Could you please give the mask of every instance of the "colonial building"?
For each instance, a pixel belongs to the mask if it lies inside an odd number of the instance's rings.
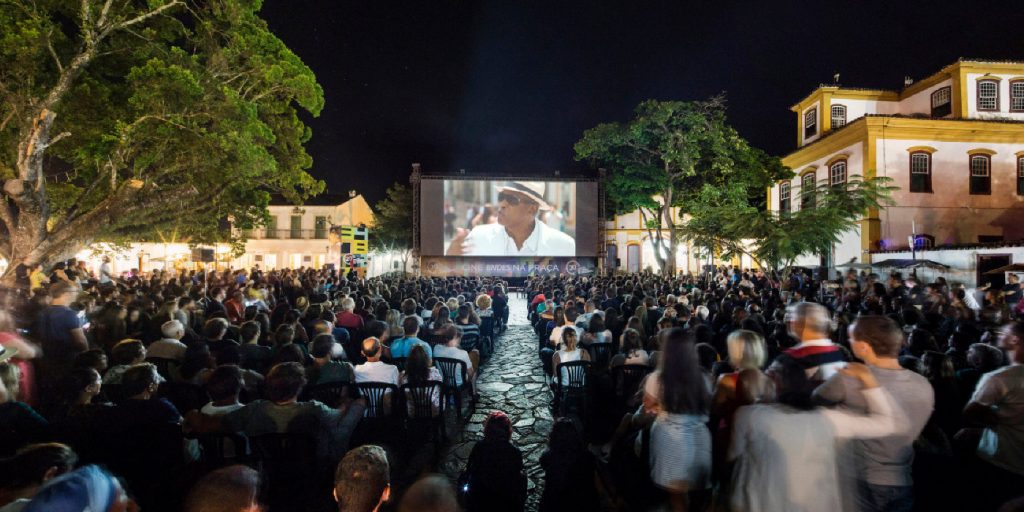
[[[327,194],[308,199],[301,207],[278,200],[267,207],[271,218],[267,227],[249,231],[244,254],[235,258],[226,243],[205,247],[213,250],[215,262],[209,264],[210,268],[250,268],[257,265],[264,269],[309,267],[320,268],[330,263],[339,264],[341,256],[337,244],[330,246],[329,230],[332,225],[373,225],[373,212],[361,194],[351,197]],[[111,256],[115,273],[136,269],[146,271],[197,268],[192,259],[192,250],[187,241],[170,238],[162,242],[131,243],[126,247],[115,248],[101,242],[74,255],[77,259],[86,261],[91,268],[98,269],[103,256]],[[385,272],[384,263],[390,265],[392,257],[386,256],[378,264]]]
[[[329,230],[332,225],[373,225],[373,214],[366,200],[360,195],[355,195],[351,198],[326,194],[309,199],[301,206],[274,201],[269,207],[270,221],[267,227],[246,232],[247,241],[245,254],[231,262],[234,268],[249,268],[257,264],[263,269],[309,267],[320,268],[329,263],[339,264],[338,248],[329,246]]]
[[[915,230],[918,249],[972,245],[1001,244],[1011,260],[1024,261],[1024,122],[1024,62],[959,60],[920,81],[908,83],[900,90],[881,90],[822,85],[790,108],[795,113],[797,149],[782,160],[797,176],[777,184],[768,191],[768,208],[779,211],[793,211],[813,206],[815,183],[843,184],[851,175],[889,177],[899,189],[893,194],[894,206],[866,213],[857,230],[848,234],[834,247],[832,263],[871,262],[881,252],[909,248],[909,237]],[[942,260],[941,251],[927,251],[926,259]],[[819,264],[818,256],[803,258],[802,264]],[[956,264],[965,265],[960,255]]]

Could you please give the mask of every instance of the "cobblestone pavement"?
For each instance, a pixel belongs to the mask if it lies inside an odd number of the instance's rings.
[[[508,330],[499,337],[499,342],[494,354],[482,367],[479,384],[480,400],[463,428],[452,434],[451,442],[442,458],[441,470],[455,481],[462,470],[475,443],[482,438],[483,419],[491,412],[497,410],[505,412],[513,422],[513,443],[523,452],[525,465],[529,479],[529,496],[527,510],[536,510],[543,485],[543,474],[538,461],[546,446],[547,437],[553,423],[550,405],[550,393],[545,387],[545,379],[538,360],[536,335],[526,319],[525,299],[519,296],[511,296],[509,306],[511,311]],[[448,420],[451,434],[452,420]]]

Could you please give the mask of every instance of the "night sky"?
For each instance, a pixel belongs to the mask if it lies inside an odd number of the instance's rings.
[[[313,69],[325,91],[326,106],[319,118],[308,120],[314,135],[307,148],[314,159],[312,174],[325,180],[332,194],[356,189],[374,203],[395,180],[407,182],[411,162],[421,162],[427,170],[530,174],[585,167],[573,159],[572,145],[586,129],[602,122],[628,120],[634,106],[645,99],[689,100],[727,93],[730,123],[754,145],[781,156],[795,148],[794,115],[787,109],[821,83],[829,83],[838,71],[842,86],[899,88],[905,76],[921,79],[961,57],[1024,60],[1024,11],[1018,2],[860,2],[757,2],[717,1],[654,3],[642,2],[408,1],[266,0],[262,15],[277,34]]]

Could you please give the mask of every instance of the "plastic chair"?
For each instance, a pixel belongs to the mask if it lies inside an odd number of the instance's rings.
[[[481,350],[481,354],[488,356],[492,354],[495,345],[494,340],[495,318],[492,316],[481,317],[480,332],[480,338],[482,343]]]
[[[642,381],[652,370],[651,366],[639,364],[630,364],[613,367],[611,371],[615,390],[616,400],[622,409],[625,409],[626,402],[637,392]]]
[[[405,410],[406,420],[406,428],[408,433],[426,432],[430,434],[438,434],[436,440],[439,441],[447,439],[444,421],[444,409],[445,401],[443,395],[443,381],[427,381],[420,383],[408,383],[403,385],[402,389],[406,404]],[[438,405],[435,414],[435,397]],[[424,429],[419,427],[424,425],[429,428]]]
[[[352,396],[352,383],[343,381],[330,382],[308,386],[303,394],[303,400],[315,400],[321,402],[330,407],[335,408],[339,406],[344,399]]]
[[[557,398],[560,414],[561,416],[565,416],[567,408],[567,404],[570,399],[581,399],[582,408],[585,412],[585,400],[587,381],[587,377],[592,365],[590,361],[573,361],[575,362],[562,363],[556,368]],[[563,378],[563,369],[565,374],[565,378]],[[582,413],[580,417],[585,417]]]
[[[593,364],[595,370],[602,371],[606,370],[612,356],[614,343],[609,342],[596,342],[586,346],[587,349],[590,353]]]
[[[481,344],[481,339],[479,335],[474,333],[466,333],[463,334],[460,342],[460,346],[463,350],[470,351],[474,349],[479,349]]]
[[[196,438],[202,448],[202,459],[207,468],[211,470],[229,465],[247,463],[250,449],[248,438],[243,434],[232,432],[215,432],[198,435]]]
[[[398,400],[397,386],[393,384],[380,382],[363,382],[356,384],[360,396],[365,398],[367,402],[364,418],[387,418],[393,414],[399,404],[393,402]],[[389,408],[385,401],[385,396],[391,396],[393,401]]]
[[[467,389],[471,389],[468,377],[468,369],[466,363],[460,359],[440,357],[434,357],[434,363],[441,373],[443,378],[443,392],[446,400],[449,396],[454,396],[457,416],[460,421],[462,420],[462,392]],[[458,384],[458,376],[461,376],[461,385]]]

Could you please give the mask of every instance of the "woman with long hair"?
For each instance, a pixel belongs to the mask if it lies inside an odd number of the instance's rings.
[[[626,329],[620,338],[619,343],[619,353],[611,359],[610,366],[613,367],[628,364],[636,364],[647,365],[650,361],[650,356],[647,351],[643,349],[643,343],[639,332],[634,329]]]
[[[584,345],[588,345],[592,343],[603,343],[612,341],[612,332],[606,328],[604,320],[599,314],[593,314],[590,318],[582,341]]]
[[[141,338],[146,326],[148,317],[140,306],[133,306],[128,307],[126,317],[124,318],[125,328],[125,337],[137,339]],[[115,345],[120,339],[112,340]]]
[[[442,377],[438,369],[432,366],[432,360],[422,345],[416,343],[410,351],[405,364],[405,369],[400,378],[400,384],[422,384],[429,381],[442,381]],[[439,413],[441,389],[437,388],[431,397],[434,417]],[[411,416],[415,413],[412,394],[407,394],[406,399],[408,412]]]
[[[552,355],[551,366],[553,376],[560,364],[578,361],[590,361],[590,355],[588,351],[584,350],[579,347],[577,334],[574,328],[569,327],[562,331],[562,338],[559,350]],[[567,369],[562,369],[561,376],[562,383],[567,383],[569,378]]]
[[[710,403],[710,385],[701,370],[692,334],[680,328],[671,328],[661,332],[661,355],[658,369],[649,376],[644,386],[644,408],[657,416],[651,429],[650,454],[651,478],[655,484],[669,493],[671,507],[673,511],[698,510],[706,503],[711,482],[712,458],[711,434],[706,425]]]
[[[433,317],[433,322],[431,326],[434,335],[440,335],[446,326],[452,324],[452,321],[449,308],[439,301],[438,306]]]
[[[468,334],[479,336],[480,332],[479,327],[480,321],[473,309],[471,303],[463,303],[458,308],[457,315],[454,322],[457,328],[461,330],[464,336]]]

